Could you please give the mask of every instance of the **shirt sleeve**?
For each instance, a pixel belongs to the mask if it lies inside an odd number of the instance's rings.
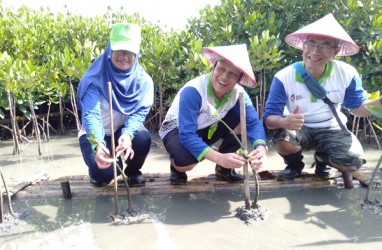
[[[202,99],[200,95],[196,89],[192,87],[185,87],[180,94],[179,111],[178,117],[179,127],[179,138],[180,142],[194,157],[200,161],[200,157],[201,153],[206,152],[206,148],[208,150],[209,146],[197,135],[198,125],[198,117],[201,106]]]
[[[353,77],[353,78],[349,86],[346,90],[345,92],[345,96],[343,104],[344,107],[351,110],[352,109],[357,108],[363,104],[367,99],[366,96],[365,91],[362,86],[361,80],[357,77]]]
[[[286,105],[287,99],[285,89],[282,83],[279,79],[275,77],[272,82],[271,85],[270,90],[265,106],[265,110],[263,116],[264,123],[269,115],[274,115],[283,116],[284,114],[284,110]]]
[[[146,88],[145,93],[143,93],[141,97],[143,105],[137,110],[133,113],[128,116],[122,129],[122,134],[127,133],[131,135],[133,139],[134,138],[136,134],[140,131],[152,106],[154,97],[154,88],[153,83],[151,77],[147,76],[146,75],[147,78],[145,83],[143,84],[146,84]]]
[[[90,136],[90,130],[94,134],[95,138],[98,142],[104,142],[104,131],[101,118],[100,111],[100,101],[101,95],[97,88],[90,84],[80,102],[82,112],[81,115],[82,125],[87,133],[88,136]]]

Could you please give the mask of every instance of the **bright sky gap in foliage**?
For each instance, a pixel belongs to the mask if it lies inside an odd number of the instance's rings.
[[[71,13],[86,16],[103,15],[106,11],[108,6],[116,11],[122,8],[122,11],[128,14],[138,13],[146,19],[155,23],[159,22],[161,26],[178,30],[184,28],[187,22],[187,19],[198,15],[200,9],[202,9],[208,5],[214,6],[219,4],[221,0],[98,0],[94,1],[74,0],[0,0],[0,3],[2,3],[3,7],[9,7],[16,9],[24,5],[32,9],[37,9],[41,7],[48,7],[53,12],[66,12],[68,9]]]

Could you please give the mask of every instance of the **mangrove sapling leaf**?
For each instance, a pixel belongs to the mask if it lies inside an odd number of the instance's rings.
[[[379,118],[382,118],[382,109],[379,108],[371,105],[366,105],[365,108],[369,111],[375,116]]]
[[[227,127],[227,128],[234,137],[236,141],[237,141],[240,146],[240,149],[245,150],[245,148],[242,143],[241,141],[229,126],[222,120],[217,112],[217,111],[216,109],[212,116]]]
[[[248,151],[242,148],[240,148],[236,151],[236,155],[237,154],[247,159],[249,158],[249,154]]]
[[[98,142],[96,139],[94,134],[92,130],[90,130],[89,135],[89,137],[87,138],[89,142],[96,145],[101,148],[104,152],[106,154],[110,157],[110,156],[107,149],[103,143],[102,142]]]
[[[94,133],[91,130],[89,133],[90,136],[87,138],[89,142],[96,145],[102,149],[105,154],[107,154],[108,157],[111,157],[109,153],[108,154],[108,149],[106,147],[103,142],[98,142],[95,137]],[[116,158],[118,158],[119,157],[121,153],[117,153]],[[112,159],[115,161],[117,161],[117,159]]]

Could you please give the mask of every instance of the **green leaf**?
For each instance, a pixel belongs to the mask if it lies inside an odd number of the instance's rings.
[[[369,111],[375,116],[379,118],[382,118],[382,109],[378,108],[374,106],[368,105],[365,106],[368,111]]]
[[[212,127],[211,125],[208,131],[208,139],[211,139],[213,135],[217,129],[218,125],[216,122],[214,125],[213,123]]]
[[[372,93],[366,93],[366,96],[368,100],[375,100],[379,98],[380,96],[380,91],[379,90]]]
[[[91,135],[87,138],[90,143],[94,144],[98,144],[98,143],[92,130],[90,130],[89,134]]]

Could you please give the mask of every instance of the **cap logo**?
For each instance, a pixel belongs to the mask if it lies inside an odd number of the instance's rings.
[[[119,35],[122,37],[124,37],[126,41],[130,41],[131,39],[129,37],[129,30],[124,27],[119,31]]]

